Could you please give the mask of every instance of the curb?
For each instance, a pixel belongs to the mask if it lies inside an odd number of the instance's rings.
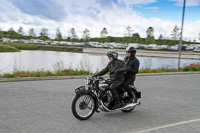
[[[78,76],[55,76],[39,77],[30,77],[14,78],[0,78],[0,82],[9,82],[24,81],[30,81],[45,80],[54,80],[69,79],[82,79],[86,77],[90,77],[92,75],[80,75]],[[167,75],[174,75],[189,74],[200,74],[200,72],[169,72],[165,73],[140,73],[136,75],[139,76],[152,76]],[[103,76],[106,77],[108,77],[108,75]]]

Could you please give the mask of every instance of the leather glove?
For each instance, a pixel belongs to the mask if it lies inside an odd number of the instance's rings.
[[[96,78],[98,75],[97,76],[96,74],[92,76],[92,78]]]

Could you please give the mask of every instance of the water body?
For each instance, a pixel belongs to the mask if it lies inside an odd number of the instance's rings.
[[[20,71],[35,71],[39,70],[44,69],[44,71],[51,70],[49,71],[54,71],[58,69],[71,68],[75,69],[79,69],[83,68],[87,70],[88,69],[92,70],[92,72],[103,69],[107,64],[108,63],[108,59],[106,55],[101,54],[79,53],[66,52],[48,51],[37,51],[23,50],[20,52],[16,52],[0,53],[0,73],[11,73],[15,70]],[[143,57],[138,57],[138,58],[140,62],[140,69],[145,68],[149,68],[154,69],[168,66],[170,68],[177,68],[178,60],[178,59],[161,58]],[[200,63],[200,60],[190,60],[182,59],[181,62],[181,66],[188,65],[192,63]],[[120,55],[118,59],[122,59],[125,57]]]

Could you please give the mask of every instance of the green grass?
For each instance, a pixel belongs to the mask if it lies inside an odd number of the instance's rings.
[[[15,47],[16,48],[22,50],[37,50],[38,49],[38,45],[27,44],[19,43],[15,43],[5,42],[1,42],[0,44],[7,46]]]
[[[0,78],[13,78],[28,77],[38,77],[53,76],[62,76],[77,75],[89,75],[90,73],[90,71],[80,70],[64,69],[66,70],[62,70],[54,72],[48,71],[39,70],[35,71],[37,70],[31,72],[25,71],[17,72],[11,73],[13,74],[7,73],[0,75]]]
[[[157,73],[170,72],[177,72],[177,69],[153,69],[146,68],[139,70],[139,73]]]
[[[20,50],[14,47],[10,46],[8,46],[0,44],[0,52],[20,52]]]
[[[177,72],[177,69],[173,69],[169,67],[160,67],[162,68],[154,69],[144,68],[140,70],[139,69],[139,73],[157,73],[170,72]]]
[[[83,48],[70,47],[64,46],[48,46],[40,45],[38,48],[38,50],[45,50],[58,51],[82,51]]]
[[[91,74],[91,75],[95,74],[90,72],[92,71],[80,70],[74,70],[70,68],[70,69],[59,70],[54,72],[48,71],[44,71],[43,69],[39,70],[35,70],[31,72],[24,72],[26,71],[17,72],[11,73],[13,74],[8,73],[0,75],[0,78],[12,78],[29,77],[37,77],[54,76],[61,76],[78,75],[87,75]],[[166,67],[167,68],[162,67],[164,68],[155,69],[151,69],[145,68],[141,70],[139,70],[139,73],[155,73],[172,72],[177,72],[177,69],[170,69]],[[196,71],[200,71],[200,64],[191,64],[191,65],[181,68],[181,72]],[[94,72],[96,73],[98,72]]]
[[[1,45],[13,47],[20,50],[43,50],[58,51],[78,51],[82,52],[82,50],[83,48],[72,47],[64,46],[58,46],[44,45],[28,44],[20,43],[16,43],[4,42],[0,42]]]

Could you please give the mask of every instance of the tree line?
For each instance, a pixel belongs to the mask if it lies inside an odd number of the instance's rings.
[[[16,31],[12,28],[11,28],[7,31],[3,31],[0,27],[0,38],[2,38],[6,37],[12,39],[24,39],[28,40],[33,39],[40,39],[45,41],[49,40],[75,42],[88,42],[90,41],[107,43],[111,42],[122,43],[133,43],[150,44],[154,44],[163,45],[161,44],[170,45],[175,45],[179,43],[180,35],[180,28],[177,26],[175,26],[172,32],[170,37],[164,37],[161,33],[158,39],[155,39],[154,34],[154,29],[153,27],[149,27],[146,31],[146,38],[144,38],[140,37],[139,33],[134,33],[134,30],[128,25],[125,29],[124,36],[122,37],[116,37],[108,36],[108,32],[106,28],[103,28],[101,32],[100,33],[100,37],[91,38],[90,36],[90,32],[87,28],[83,31],[81,39],[77,37],[76,32],[74,28],[71,28],[68,34],[68,37],[64,36],[64,38],[59,28],[56,29],[56,35],[54,39],[50,38],[49,36],[48,29],[44,28],[42,28],[39,34],[39,36],[36,36],[36,32],[33,28],[29,29],[28,33],[26,35],[23,29],[23,27],[18,27],[20,28]],[[183,41],[184,44],[196,43],[196,39],[192,41]],[[199,41],[200,39],[200,32],[199,34]]]

